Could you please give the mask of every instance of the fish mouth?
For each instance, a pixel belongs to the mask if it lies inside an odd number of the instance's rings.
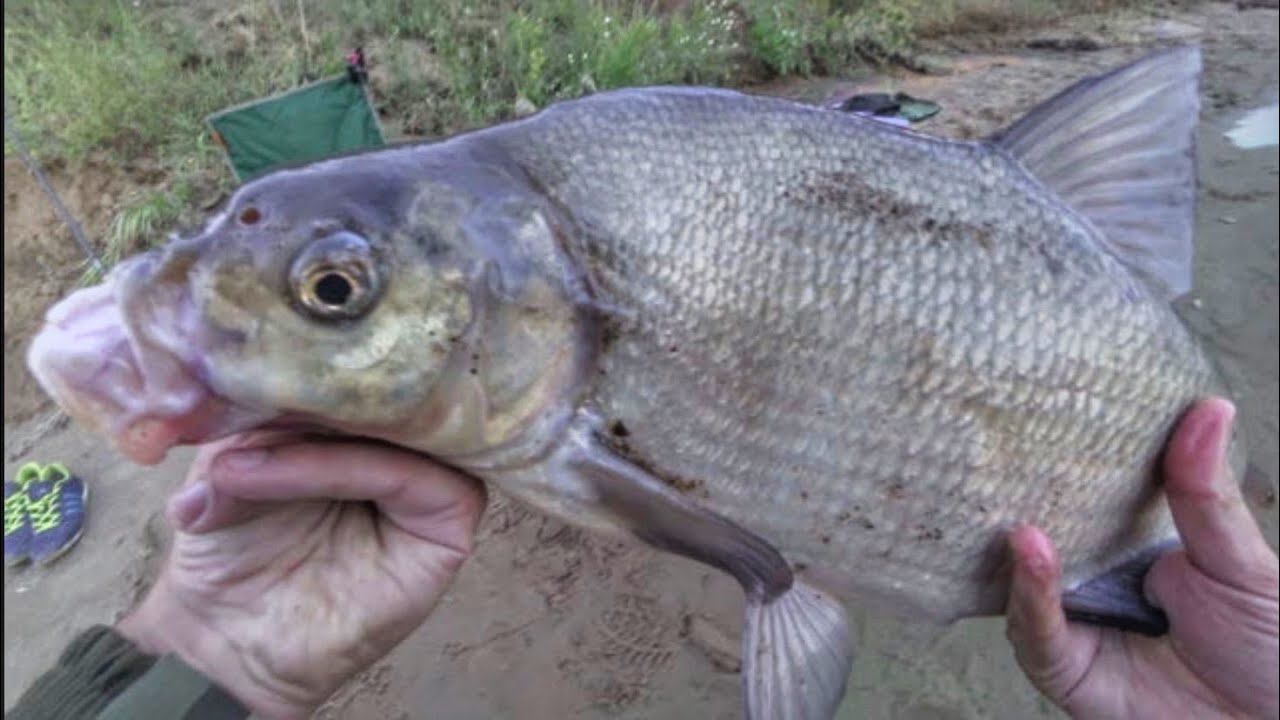
[[[27,352],[28,367],[42,387],[72,418],[96,432],[109,436],[118,450],[139,465],[158,464],[174,446],[203,442],[268,423],[275,414],[239,405],[216,393],[206,380],[201,353],[204,331],[183,272],[178,278],[158,256],[150,255],[127,260],[115,269],[103,284],[77,291],[53,306]]]

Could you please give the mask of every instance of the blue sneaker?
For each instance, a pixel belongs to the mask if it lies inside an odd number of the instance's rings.
[[[6,567],[16,565],[29,560],[33,535],[33,530],[28,509],[29,501],[29,486],[38,479],[42,468],[36,463],[27,463],[18,470],[14,479],[4,482],[4,517],[5,521],[4,550]]]
[[[65,466],[53,462],[41,471],[38,479],[29,486],[28,512],[33,532],[30,550],[30,559],[39,564],[46,564],[65,554],[79,539],[83,531],[88,490],[84,482],[70,473]]]

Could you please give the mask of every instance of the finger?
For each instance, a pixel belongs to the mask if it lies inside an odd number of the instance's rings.
[[[1010,534],[1009,541],[1014,560],[1010,597],[1007,609],[1008,637],[1013,645],[1018,662],[1029,679],[1046,696],[1060,704],[1064,703],[1086,674],[1098,640],[1097,633],[1082,630],[1069,624],[1061,605],[1061,569],[1055,552],[1048,538],[1036,528],[1024,525],[1017,528]]]
[[[415,536],[470,551],[472,537],[484,504],[483,488],[477,481],[412,452],[373,442],[302,441],[267,447],[224,450],[209,466],[213,488],[244,500],[283,501],[306,499],[330,499],[374,502],[393,523]]]
[[[215,458],[230,449],[242,449],[262,447],[300,442],[311,437],[295,431],[281,430],[263,430],[239,433],[206,443],[198,447],[183,484],[188,486],[198,482],[207,480],[210,466]]]
[[[171,497],[166,506],[166,518],[174,529],[190,534],[200,534],[236,525],[257,517],[273,509],[272,505],[238,498],[228,493],[215,490],[209,481],[210,467],[216,457],[229,449],[265,447],[299,441],[310,436],[287,430],[265,430],[239,433],[207,443],[199,447],[182,485]]]
[[[1218,581],[1239,587],[1250,587],[1275,564],[1275,559],[1233,478],[1226,459],[1235,409],[1231,402],[1218,398],[1210,398],[1194,406],[1179,424],[1169,444],[1164,463],[1166,481],[1165,488],[1171,510],[1189,558],[1202,572]]]
[[[1193,565],[1184,549],[1166,552],[1156,560],[1145,576],[1143,586],[1145,596],[1151,604],[1164,610],[1176,631],[1183,633],[1213,624],[1204,622],[1209,616],[1206,609],[1215,607],[1212,597],[1206,597],[1206,589],[1212,592],[1224,586],[1204,581],[1204,574]]]

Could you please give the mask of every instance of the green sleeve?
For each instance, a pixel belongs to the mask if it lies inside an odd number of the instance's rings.
[[[249,716],[249,711],[223,690],[173,655],[167,655],[157,661],[149,671],[117,697],[97,716],[97,720],[132,720],[145,717],[170,718],[177,720],[240,720]]]
[[[147,717],[187,720],[225,720],[246,718],[250,713],[229,695],[174,656],[159,658],[145,654],[110,626],[94,626],[73,640],[53,668],[37,679],[6,715],[5,720],[51,720],[95,718],[102,720]]]
[[[143,653],[108,626],[94,626],[77,637],[69,644],[53,667],[35,681],[6,715],[6,720],[46,720],[93,717],[117,695],[148,671],[156,659]]]

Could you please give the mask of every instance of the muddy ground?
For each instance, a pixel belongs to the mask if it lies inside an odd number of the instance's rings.
[[[736,653],[741,596],[733,582],[701,566],[634,546],[601,542],[498,498],[486,516],[478,551],[431,620],[384,660],[354,681],[317,714],[322,718],[737,718],[740,711]],[[777,83],[761,90],[817,102],[862,89],[900,90],[940,102],[944,112],[918,129],[955,137],[978,137],[1010,121],[1076,79],[1116,65],[1155,45],[1202,41],[1207,63],[1199,151],[1201,180],[1196,291],[1178,309],[1218,354],[1236,391],[1254,459],[1273,485],[1251,488],[1252,503],[1273,545],[1278,537],[1273,479],[1277,478],[1277,148],[1238,149],[1223,136],[1247,110],[1277,101],[1277,12],[1218,2],[1189,10],[1079,18],[1047,30],[935,41],[922,71],[840,80]],[[5,473],[27,460],[63,460],[90,479],[93,494],[86,535],[75,551],[48,568],[6,570],[4,585],[4,702],[6,710],[80,628],[115,619],[143,594],[163,554],[167,533],[159,514],[168,491],[179,479],[190,453],[176,452],[158,468],[137,469],[51,411],[22,367],[21,353],[44,308],[75,282],[77,251],[20,165],[5,162]],[[860,651],[841,718],[1047,718],[1055,715],[1018,673],[998,618],[965,621],[944,629],[895,621],[854,610]],[[115,169],[93,165],[76,173],[55,174],[55,181],[91,231],[101,231],[129,181]]]

